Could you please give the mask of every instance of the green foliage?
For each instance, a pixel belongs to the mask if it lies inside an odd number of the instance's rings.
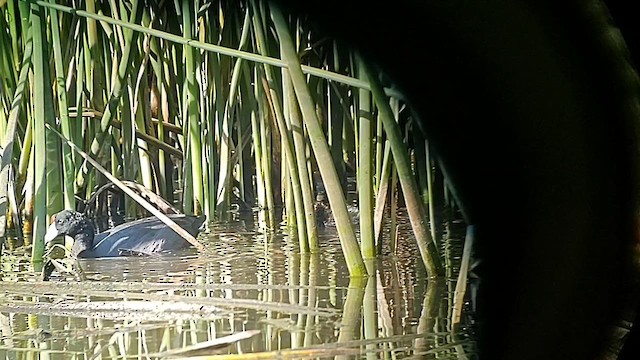
[[[356,75],[356,70],[365,68],[352,52],[300,22],[257,0],[208,3],[203,7],[186,0],[174,2],[81,2],[85,8],[72,8],[69,1],[54,0],[26,2],[10,0],[0,10],[0,131],[5,145],[7,135],[16,142],[7,164],[15,166],[20,208],[34,243],[34,261],[42,254],[41,241],[48,214],[66,208],[80,207],[107,179],[45,128],[45,123],[122,180],[135,181],[175,203],[181,203],[183,212],[223,217],[236,207],[258,207],[268,227],[277,226],[281,203],[302,251],[319,249],[316,213],[316,195],[326,193],[352,276],[366,274],[353,224],[347,210],[347,178],[354,175],[357,163],[364,257],[374,257],[380,246],[373,234],[373,210],[380,219],[387,202],[374,197],[387,197],[389,192],[377,190],[391,179],[393,166],[383,164],[384,141],[388,138],[408,206],[420,196],[416,186],[406,186],[407,176],[413,176],[409,161],[410,149],[393,114],[387,111],[390,91],[379,86],[376,79]],[[421,244],[425,244],[426,211],[417,208],[412,217]],[[438,253],[420,246],[430,272],[437,268]],[[126,215],[138,215],[130,200],[126,200]],[[416,159],[420,173],[428,172],[425,159]],[[26,85],[29,67],[33,74],[30,87]]]

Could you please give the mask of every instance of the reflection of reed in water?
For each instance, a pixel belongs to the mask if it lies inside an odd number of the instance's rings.
[[[328,229],[321,236],[322,252],[300,255],[295,237],[283,233],[266,231],[255,221],[240,220],[236,223],[214,225],[202,240],[207,246],[206,254],[181,253],[168,256],[91,260],[80,260],[87,279],[75,283],[70,276],[56,275],[49,284],[18,282],[10,285],[10,294],[26,294],[35,301],[29,311],[46,306],[49,312],[37,314],[51,319],[47,329],[51,337],[49,349],[112,356],[142,356],[172,350],[246,330],[260,330],[261,334],[219,351],[223,353],[252,352],[266,356],[288,354],[313,354],[318,357],[352,355],[370,351],[370,357],[423,355],[420,350],[446,354],[458,350],[447,349],[450,339],[433,329],[447,325],[447,302],[442,295],[431,295],[423,270],[416,266],[415,245],[405,217],[400,213],[397,256],[385,255],[377,265],[376,277],[363,288],[351,287],[337,237]],[[109,302],[116,306],[143,307],[150,311],[108,318],[106,308]],[[59,311],[73,303],[85,313],[66,314]],[[14,342],[14,346],[40,351],[27,343]],[[204,315],[207,306],[219,308],[223,311]],[[163,317],[153,312],[154,308],[166,310]],[[389,232],[383,232],[383,241],[387,241]],[[437,311],[431,311],[432,304],[436,304]],[[45,304],[45,293],[51,301]]]
[[[106,281],[137,281],[141,279],[151,283],[159,282],[168,283],[194,283],[196,279],[196,271],[201,268],[205,267],[208,262],[204,257],[198,256],[196,249],[181,249],[179,251],[158,256],[144,256],[109,258],[110,259],[83,259],[78,261],[83,273],[84,277],[89,280]]]

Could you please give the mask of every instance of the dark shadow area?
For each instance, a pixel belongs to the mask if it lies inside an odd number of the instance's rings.
[[[629,258],[634,235],[633,213],[636,196],[636,133],[635,84],[623,75],[624,54],[605,35],[609,25],[605,12],[592,1],[547,2],[543,1],[459,1],[395,2],[376,5],[329,0],[311,2],[279,1],[289,11],[303,13],[322,30],[360,49],[386,73],[407,96],[455,189],[469,222],[476,225],[478,243],[477,254],[483,261],[481,299],[478,309],[481,322],[480,343],[483,359],[590,359],[602,349],[608,327],[619,316],[620,302],[630,280]],[[621,15],[622,31],[632,29],[632,12],[620,3],[611,8]],[[632,40],[632,54],[638,54],[636,39]]]

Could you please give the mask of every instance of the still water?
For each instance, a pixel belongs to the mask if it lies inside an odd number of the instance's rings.
[[[206,356],[210,358],[287,359],[313,358],[422,359],[474,359],[473,316],[467,303],[460,323],[452,330],[451,320],[453,297],[466,226],[461,221],[445,220],[437,233],[447,268],[447,277],[436,281],[427,279],[406,215],[402,210],[399,215],[396,253],[389,251],[390,229],[384,229],[382,254],[376,263],[377,273],[367,279],[350,280],[335,229],[329,226],[320,232],[321,251],[317,254],[300,254],[294,237],[288,235],[286,227],[268,231],[258,220],[256,213],[242,213],[223,223],[210,223],[199,239],[208,249],[202,253],[190,250],[160,256],[81,260],[78,264],[81,274],[55,271],[49,281],[40,281],[40,274],[19,251],[4,251],[2,255],[0,302],[0,359],[141,359]]]

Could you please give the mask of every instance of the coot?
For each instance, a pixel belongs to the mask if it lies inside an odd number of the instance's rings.
[[[71,255],[80,258],[114,257],[133,254],[140,254],[147,255],[169,250],[181,249],[190,246],[189,242],[176,233],[169,227],[156,217],[150,217],[122,224],[99,234],[95,234],[95,228],[89,219],[79,212],[68,210],[64,210],[54,215],[45,237],[45,243],[49,242],[59,235],[67,235],[74,238],[74,243],[71,250]],[[206,217],[197,217],[178,214],[166,215],[178,225],[195,237],[199,232]]]

